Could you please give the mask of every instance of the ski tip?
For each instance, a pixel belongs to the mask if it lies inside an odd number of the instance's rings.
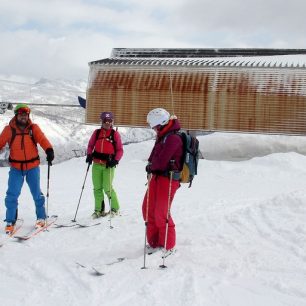
[[[93,269],[92,274],[96,276],[102,276],[106,274],[99,271],[93,267],[92,266],[92,271]]]
[[[116,259],[119,261],[120,262],[126,259],[126,257],[120,257]]]

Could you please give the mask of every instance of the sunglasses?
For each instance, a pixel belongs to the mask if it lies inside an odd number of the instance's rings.
[[[16,112],[15,110],[15,114],[30,114],[30,109],[28,108],[19,108]]]
[[[103,120],[103,123],[111,123],[114,121],[111,119],[107,118]]]

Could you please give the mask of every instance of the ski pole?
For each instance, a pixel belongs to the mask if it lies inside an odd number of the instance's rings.
[[[140,269],[146,269],[146,251],[147,235],[148,217],[149,199],[150,192],[150,188],[151,174],[148,174],[147,190],[146,207],[145,224],[145,231],[144,248],[144,264],[142,268]]]
[[[111,197],[112,189],[112,180],[111,169],[113,168],[109,167],[109,201],[110,211],[109,215],[110,229],[114,229],[113,228],[111,221],[112,217],[112,195]]]
[[[79,207],[83,192],[85,184],[89,170],[91,164],[89,163],[88,162],[88,166],[87,168],[85,177],[81,192],[78,203],[74,218],[74,219],[70,221],[75,222],[76,222],[76,218]]]
[[[48,214],[49,208],[49,194],[50,172],[50,166],[52,165],[51,161],[48,161],[48,165],[47,182],[47,192],[46,199],[47,197],[46,206],[46,222],[45,226],[47,227],[48,223],[48,216],[49,212]]]
[[[168,197],[167,210],[166,225],[165,238],[164,247],[163,264],[158,267],[163,268],[167,268],[167,266],[165,264],[165,257],[167,249],[166,250],[168,235],[169,222],[170,208],[171,191],[173,175],[173,170],[171,170],[170,173],[169,188]],[[174,162],[174,160],[171,160],[170,163],[173,164]]]

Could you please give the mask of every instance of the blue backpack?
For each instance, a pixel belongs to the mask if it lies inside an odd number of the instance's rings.
[[[189,132],[183,131],[177,132],[177,134],[181,136],[183,143],[183,151],[182,164],[182,168],[180,176],[180,182],[183,183],[189,183],[189,188],[191,187],[194,176],[197,175],[197,171],[199,155],[199,142],[197,138],[193,136],[190,135]]]

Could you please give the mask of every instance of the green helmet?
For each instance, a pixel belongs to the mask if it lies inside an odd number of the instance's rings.
[[[17,104],[14,111],[15,115],[17,115],[20,111],[25,112],[28,114],[30,114],[30,109],[27,104],[23,103],[19,103],[21,104]]]

